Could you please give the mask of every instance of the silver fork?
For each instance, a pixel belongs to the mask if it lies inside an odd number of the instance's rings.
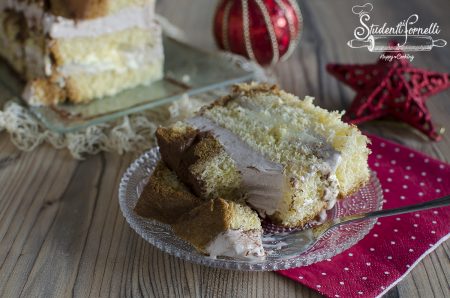
[[[344,224],[354,223],[370,219],[407,213],[422,210],[446,206],[450,205],[450,195],[426,202],[392,209],[382,210],[345,216],[340,218],[336,218],[331,220],[327,220],[321,224],[313,227],[309,229],[291,232],[264,234],[262,240],[263,246],[268,254],[267,258],[272,259],[280,259],[289,258],[293,256],[299,255],[307,250],[315,244],[324,234],[333,229]]]

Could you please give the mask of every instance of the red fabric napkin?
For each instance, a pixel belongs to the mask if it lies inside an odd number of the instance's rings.
[[[428,210],[384,218],[380,218],[377,223],[368,235],[353,247],[332,258],[309,266],[280,271],[278,273],[301,283],[328,297],[372,297],[381,296],[394,286],[424,257],[450,236],[450,207]],[[371,147],[372,153],[369,158],[369,166],[376,172],[384,191],[385,202],[383,208],[388,209],[430,200],[450,194],[450,165],[439,161],[418,152],[375,136],[369,136],[372,142]]]

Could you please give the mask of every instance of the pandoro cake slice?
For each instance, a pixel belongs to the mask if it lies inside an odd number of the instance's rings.
[[[204,199],[209,199],[221,197],[238,202],[244,201],[263,217],[267,216],[276,223],[290,227],[301,226],[322,215],[325,210],[333,207],[337,198],[351,194],[364,184],[369,178],[367,138],[354,126],[341,122],[341,113],[328,111],[313,105],[311,96],[302,100],[273,86],[261,84],[242,84],[234,87],[232,94],[218,100],[210,106],[203,109],[197,116],[166,128],[159,128],[156,133],[162,159],[195,194]]]
[[[261,222],[257,214],[248,207],[248,206],[218,198],[219,199],[210,200],[192,210],[180,218],[172,227],[177,235],[191,244],[199,251],[212,257],[223,256],[241,259],[262,259],[265,255],[261,240],[262,232]]]

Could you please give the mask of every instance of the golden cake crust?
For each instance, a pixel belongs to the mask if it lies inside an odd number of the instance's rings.
[[[204,198],[204,186],[202,182],[193,172],[191,166],[195,165],[200,160],[207,160],[219,154],[222,149],[221,145],[213,136],[208,133],[202,133],[191,127],[186,127],[183,133],[174,129],[162,128],[157,128],[156,135],[160,149],[161,157],[166,163],[180,178],[196,195]]]
[[[205,110],[209,110],[217,106],[225,107],[229,102],[235,99],[240,95],[245,95],[251,97],[259,93],[272,93],[280,96],[280,88],[276,85],[263,83],[257,84],[247,84],[236,84],[232,86],[232,91],[230,95],[226,95],[216,100],[209,105],[205,106],[200,110],[199,114],[203,114]]]
[[[183,216],[172,226],[175,233],[181,238],[189,242],[200,251],[204,253],[207,253],[205,249],[210,242],[220,233],[227,230],[231,224],[231,219],[233,215],[233,209],[230,203],[225,200],[218,198],[219,199],[210,200],[195,208]]]
[[[52,78],[44,79],[46,78],[40,78],[30,81],[25,92],[33,93],[40,103],[48,106],[55,105],[60,102],[62,98],[66,98],[66,94],[65,90],[59,87],[57,83],[54,83]],[[30,99],[30,103],[34,100]]]
[[[163,161],[159,161],[155,168],[134,209],[137,214],[143,217],[154,219],[167,224],[171,224],[177,221],[179,217],[194,208],[200,205],[203,201],[189,192],[189,190],[183,186],[181,182],[177,180],[175,176],[167,167]]]
[[[50,0],[50,5],[51,13],[55,15],[67,18],[74,19],[90,19],[103,16],[107,14],[108,3],[112,0],[68,0],[64,1],[56,0]]]
[[[140,6],[153,3],[153,1],[147,0],[68,0],[64,1],[58,0],[49,0],[49,6],[50,12],[54,15],[77,20],[84,20],[97,18],[106,16],[126,7],[135,5]]]

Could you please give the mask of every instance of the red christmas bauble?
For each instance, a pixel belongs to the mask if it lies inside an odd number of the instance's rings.
[[[302,27],[302,18],[300,10],[295,0],[221,0],[217,7],[214,19],[214,34],[216,42],[220,48],[238,54],[242,55],[255,61],[262,65],[273,64],[288,57],[297,45]]]

